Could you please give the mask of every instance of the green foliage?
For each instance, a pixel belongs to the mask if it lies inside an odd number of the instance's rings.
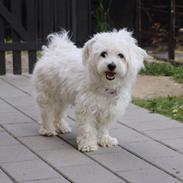
[[[181,97],[161,97],[154,99],[144,100],[138,99],[134,99],[133,103],[141,107],[148,109],[153,112],[155,113],[159,113],[167,116],[179,121],[183,122],[183,96],[179,96]]]
[[[37,51],[37,58],[39,59],[42,55],[41,51]]]
[[[96,24],[96,31],[99,32],[104,32],[109,30],[109,22],[108,24],[109,16],[109,12],[112,1],[109,1],[108,7],[106,7],[108,8],[104,7],[104,0],[100,0],[99,3],[98,7],[97,7],[95,12]]]
[[[173,66],[172,64],[166,63],[145,63],[145,69],[142,69],[140,73],[140,74],[145,75],[155,75],[170,76],[178,82],[183,83],[183,66]]]

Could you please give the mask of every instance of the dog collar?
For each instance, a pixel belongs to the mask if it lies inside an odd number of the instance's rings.
[[[117,96],[117,93],[118,95],[117,89],[112,89],[106,88],[105,91],[106,94],[109,95],[113,96]]]

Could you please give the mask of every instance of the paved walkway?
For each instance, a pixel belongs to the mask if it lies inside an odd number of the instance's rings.
[[[73,132],[67,135],[62,135],[58,137],[41,137],[38,133],[39,125],[38,123],[39,119],[36,107],[33,99],[31,95],[31,87],[29,75],[19,76],[8,75],[0,77],[0,183],[9,183],[13,182],[28,183],[66,183],[70,182],[79,183],[168,183],[178,183],[183,182],[183,125],[180,123],[157,114],[152,114],[145,110],[131,104],[124,117],[119,120],[111,129],[111,133],[119,139],[120,146],[112,148],[100,148],[98,151],[89,153],[81,153],[76,148],[75,138],[77,132],[75,127],[73,111],[71,108],[68,114],[68,119],[71,123]]]

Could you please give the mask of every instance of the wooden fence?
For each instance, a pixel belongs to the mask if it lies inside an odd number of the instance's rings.
[[[165,56],[163,56],[159,58],[164,58],[170,60],[174,60],[175,58],[175,51],[176,47],[179,47],[177,43],[181,41],[181,46],[183,41],[182,36],[182,32],[179,31],[182,29],[183,23],[183,1],[181,0],[168,0],[170,1],[162,0],[137,0],[136,21],[137,25],[136,30],[138,38],[138,42],[144,46],[153,48],[154,47],[158,48],[159,51],[160,52],[159,48],[167,48],[163,52],[169,53]]]
[[[22,74],[22,67],[21,63],[25,60],[21,60],[21,54],[24,50],[28,52],[28,65],[29,73],[32,73],[37,57],[37,51],[41,49],[42,45],[46,43],[46,37],[49,33],[61,30],[63,28],[70,31],[73,39],[78,45],[82,45],[88,38],[92,34],[96,32],[96,11],[100,1],[94,0],[0,0],[0,75],[6,74],[6,63],[5,56],[8,51],[12,51],[13,69],[13,74]],[[127,27],[134,31],[140,45],[157,46],[148,40],[154,40],[154,37],[160,35],[150,27],[156,23],[151,17],[155,17],[160,23],[168,34],[165,38],[165,41],[168,49],[169,59],[174,59],[176,42],[175,37],[175,29],[179,26],[176,26],[176,17],[179,17],[179,22],[183,22],[180,16],[182,16],[182,4],[175,6],[175,0],[168,1],[160,0],[162,1],[129,0],[124,2],[120,1],[102,0],[106,3],[112,5],[105,8],[110,10],[109,14],[110,18],[109,23],[111,28],[118,28]],[[157,12],[162,12],[165,14],[161,15]],[[159,20],[163,18],[164,24]],[[157,2],[159,6],[155,6]]]
[[[90,12],[90,0],[77,0],[77,4],[75,0],[0,0],[0,75],[6,74],[6,66],[5,53],[8,51],[12,51],[13,57],[13,74],[21,74],[22,70],[21,61],[21,52],[24,50],[28,51],[28,57],[29,73],[31,73],[35,64],[37,56],[37,50],[40,50],[42,45],[46,42],[46,37],[50,32],[58,31],[62,28],[64,28],[71,31],[72,37],[75,42],[80,45],[87,39],[90,32],[90,17],[88,12]]]

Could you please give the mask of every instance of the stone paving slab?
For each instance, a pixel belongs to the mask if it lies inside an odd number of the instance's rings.
[[[71,147],[69,148],[64,148],[60,150],[49,150],[39,151],[38,154],[51,164],[52,164],[59,169],[59,168],[67,166],[73,167],[72,166],[87,164],[92,164],[93,162],[93,161],[83,154],[76,150]]]
[[[177,180],[174,178],[167,175],[166,173],[161,173],[163,172],[155,168],[150,168],[152,169],[146,169],[138,170],[128,171],[118,172],[119,174],[131,182],[140,183],[158,183],[162,182],[167,183],[177,183]]]
[[[127,171],[131,170],[146,169],[151,167],[151,165],[150,165],[144,161],[143,161],[135,156],[126,151],[122,149],[120,151],[111,153],[108,152],[104,153],[96,154],[92,155],[92,157],[103,164],[107,167],[110,167],[110,169],[116,172],[119,171]]]
[[[31,181],[27,181],[24,183],[68,183],[70,182],[63,178],[50,178],[52,179],[48,178],[50,179],[46,179]]]
[[[119,143],[122,144],[128,143],[141,142],[147,141],[151,140],[147,137],[134,131],[130,129],[126,128],[127,129],[112,129],[111,131],[111,135],[112,135],[118,138]]]
[[[92,183],[96,182],[103,183],[124,183],[127,181],[124,181],[120,178],[106,170],[106,169],[102,167],[97,164],[93,163],[94,164],[85,165],[81,165],[69,167],[65,167],[63,168],[63,172],[73,180],[76,182],[83,183]]]
[[[77,150],[76,139],[77,131],[75,123],[74,108],[68,109],[68,120],[71,124],[73,132],[69,134],[63,135],[56,137],[42,137],[38,135],[39,123],[39,115],[33,99],[31,91],[30,75],[16,76],[8,75],[0,77],[0,171],[0,183],[12,182],[17,183],[63,183],[67,182],[80,183],[125,183],[178,183],[183,182],[183,125],[174,120],[165,117],[158,114],[152,114],[146,110],[130,104],[126,114],[116,123],[112,125],[111,130],[112,135],[118,138],[119,142],[119,146],[111,148],[99,148],[97,152],[82,153]]]
[[[1,116],[0,121],[1,124],[6,124],[4,125],[13,124],[28,123],[30,123],[34,121],[30,118],[21,113],[17,113],[17,110],[13,112],[11,112],[7,113],[9,112],[0,113]]]
[[[23,161],[12,163],[7,163],[2,165],[3,168],[10,174],[19,182],[23,182],[32,180],[47,179],[52,178],[56,178],[61,177],[61,176],[45,163],[43,161],[39,160],[34,160],[30,161]]]
[[[161,166],[165,168],[170,171],[171,171],[175,174],[181,174],[181,178],[183,175],[183,160],[181,155],[177,155],[177,156],[159,157],[157,157],[152,160],[152,162],[156,163]]]
[[[0,171],[0,181],[3,183],[13,183],[13,182],[1,169]]]
[[[145,142],[138,142],[134,143],[126,144],[124,146],[131,151],[135,152],[145,158],[149,160],[153,160],[155,158],[167,157],[171,156],[175,156],[179,155],[179,153],[165,146],[154,141],[149,141]]]
[[[56,137],[50,137],[46,138],[42,136],[32,136],[28,137],[19,137],[20,141],[22,142],[28,146],[33,150],[35,151],[52,150],[56,150],[70,148],[70,145],[67,143],[61,140],[60,138]]]
[[[16,145],[19,143],[13,138],[12,137],[12,136],[7,133],[2,129],[2,131],[0,133],[0,139],[4,139],[2,140],[0,140],[0,149],[1,147],[2,146],[7,146]]]
[[[176,128],[163,129],[159,130],[151,130],[145,131],[145,133],[152,137],[160,140],[169,139],[183,138],[183,124],[182,127]]]
[[[1,88],[0,92],[0,96],[4,98],[13,97],[21,96],[25,96],[27,95],[19,90],[15,90],[13,86],[11,85],[10,85],[3,80],[0,80],[0,84]]]
[[[21,123],[19,124],[9,124],[5,125],[4,123],[4,126],[10,133],[16,137],[20,137],[33,136],[38,136],[39,134],[39,125],[35,123]]]
[[[5,163],[16,162],[32,160],[37,159],[37,156],[36,156],[26,148],[20,144],[16,145],[8,146],[1,146],[0,149],[0,163]]]
[[[183,138],[177,138],[168,140],[163,140],[161,141],[169,146],[171,146],[171,147],[181,151],[183,148]]]

